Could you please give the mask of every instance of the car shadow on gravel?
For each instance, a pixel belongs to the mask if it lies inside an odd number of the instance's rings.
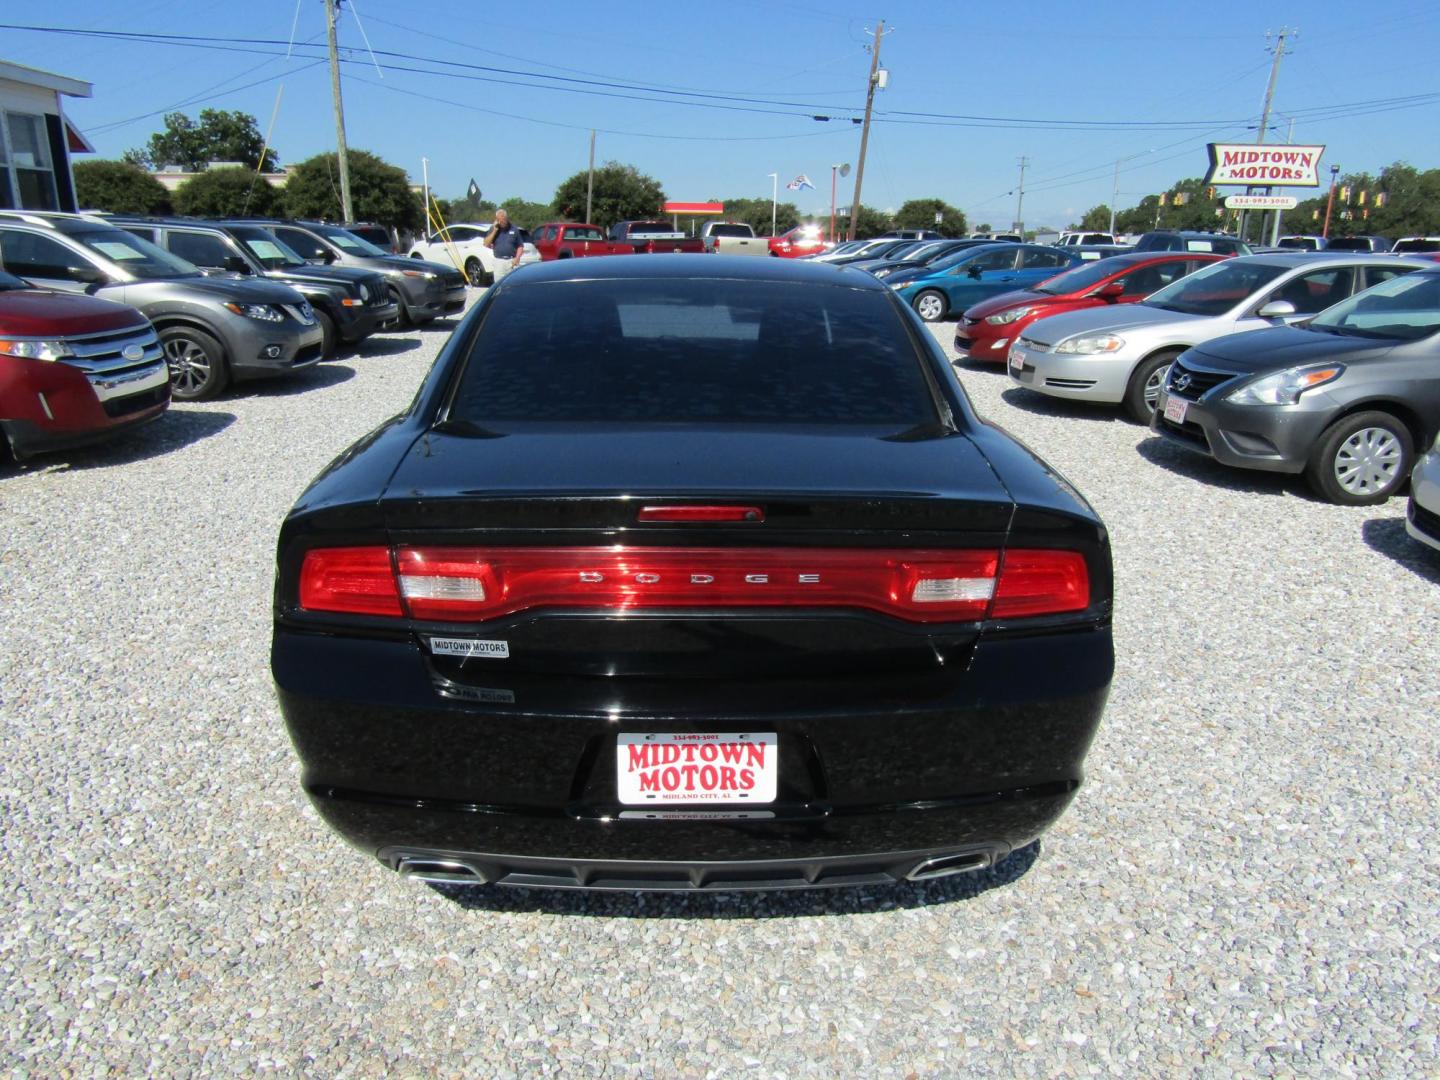
[[[243,395],[259,398],[292,396],[316,389],[340,384],[353,379],[356,373],[352,368],[330,361],[301,370],[286,378],[269,379],[251,384],[242,384],[239,391]]]
[[[1362,526],[1362,537],[1367,546],[1420,577],[1440,585],[1440,553],[1409,536],[1403,518],[1383,518],[1366,520]]]
[[[1291,494],[1310,499],[1309,491],[1299,476],[1229,468],[1207,457],[1173,445],[1160,436],[1153,436],[1140,441],[1136,447],[1137,453],[1152,463],[1176,475],[1233,491],[1280,497]]]
[[[987,892],[1014,884],[1030,870],[1040,855],[1040,841],[1035,841],[984,871],[960,875],[924,883],[761,892],[690,893],[581,891],[494,886],[456,886],[432,883],[429,887],[467,911],[528,913],[615,918],[754,919],[867,914],[928,907],[971,900]]]
[[[1108,406],[1049,397],[1023,387],[1013,387],[1002,392],[1001,397],[1009,404],[1037,415],[1124,424],[1133,424],[1118,406]]]
[[[419,336],[385,337],[370,337],[345,349],[341,355],[341,359],[376,357],[403,354],[421,347],[423,341]]]
[[[217,434],[235,422],[236,416],[230,413],[171,407],[157,420],[111,441],[74,449],[47,453],[18,463],[11,460],[0,461],[0,479],[60,469],[80,470],[124,465],[165,455]]]
[[[1007,368],[1004,363],[986,363],[967,358],[958,358],[951,357],[951,366],[960,374],[972,374],[1008,377]]]

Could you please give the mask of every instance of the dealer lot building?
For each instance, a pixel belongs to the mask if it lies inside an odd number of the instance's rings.
[[[0,209],[77,211],[70,157],[75,152],[94,152],[93,146],[67,121],[62,104],[63,96],[90,97],[93,91],[90,83],[0,60]]]

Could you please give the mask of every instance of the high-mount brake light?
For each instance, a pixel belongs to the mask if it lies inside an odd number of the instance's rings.
[[[616,547],[399,547],[392,568],[389,551],[382,548],[317,549],[307,553],[301,576],[301,607],[308,610],[401,616],[430,621],[477,622],[538,608],[609,610],[775,608],[844,608],[869,610],[913,622],[960,622],[1083,611],[1089,604],[1089,579],[1084,556],[1072,551],[1030,550],[926,550],[803,548],[652,548]]]
[[[388,547],[341,547],[312,549],[305,554],[300,574],[299,597],[300,608],[310,610],[400,617],[404,615]]]
[[[723,522],[763,522],[765,518],[763,509],[753,506],[717,505],[678,505],[674,506],[645,506],[639,512],[636,519],[641,522],[708,523]]]

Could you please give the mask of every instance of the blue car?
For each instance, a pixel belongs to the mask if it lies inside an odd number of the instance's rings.
[[[935,322],[1003,292],[1029,288],[1081,262],[1080,256],[1059,247],[1001,242],[962,250],[926,266],[893,274],[886,281],[926,322]]]

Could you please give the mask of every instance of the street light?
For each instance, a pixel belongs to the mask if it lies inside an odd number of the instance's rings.
[[[832,164],[832,192],[830,222],[829,239],[833,245],[835,239],[836,195],[836,181],[837,175],[842,178],[847,177],[850,171],[850,164]]]

